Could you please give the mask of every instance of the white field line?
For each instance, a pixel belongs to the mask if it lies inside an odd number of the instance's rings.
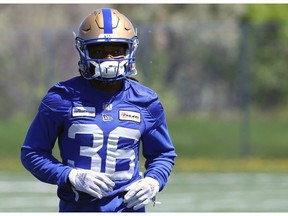
[[[0,193],[33,193],[56,193],[57,187],[56,185],[53,185],[41,182],[35,181],[16,181],[12,180],[14,181],[0,181]]]
[[[0,212],[10,211],[14,211],[34,209],[43,209],[47,208],[55,211],[54,209],[58,210],[58,203],[59,201],[57,195],[57,186],[48,184],[39,181],[18,181],[20,180],[14,181],[5,181],[1,180],[0,183]]]
[[[271,212],[288,211],[288,174],[272,174],[260,173],[256,174],[220,173],[209,173],[205,174],[199,173],[184,174],[176,173],[171,176],[166,189],[157,196],[157,200],[163,203],[155,207],[149,208],[153,211],[190,211],[194,212],[211,211],[223,211],[227,210],[238,211],[252,211]],[[10,181],[6,180],[0,180],[0,211],[19,210],[27,211],[36,209],[51,209],[53,212],[58,209],[57,186],[41,182],[37,180],[26,180],[21,181],[18,177]]]

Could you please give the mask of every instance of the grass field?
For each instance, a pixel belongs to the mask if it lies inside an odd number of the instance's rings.
[[[288,174],[280,173],[243,173],[197,172],[195,173],[173,173],[166,187],[162,192],[158,194],[157,199],[161,204],[154,207],[150,203],[147,208],[147,212],[288,212],[288,180],[287,182]],[[43,183],[38,181],[31,176],[24,173],[14,172],[0,172],[0,212],[58,212],[58,199],[56,196],[56,186]]]
[[[240,157],[241,141],[241,124],[238,118],[203,118],[186,116],[169,118],[168,125],[178,155],[173,172],[166,188],[158,196],[158,200],[163,203],[154,207],[150,204],[147,209],[150,212],[284,212],[288,211],[288,171],[288,150],[287,145],[288,135],[287,131],[288,125],[287,118],[266,116],[262,118],[256,117],[251,118],[249,135],[250,155],[246,157]],[[58,212],[58,199],[56,195],[56,186],[39,182],[24,170],[20,162],[20,149],[30,123],[29,121],[0,122],[0,137],[1,141],[0,162],[0,212]]]
[[[261,117],[251,117],[250,123],[249,142],[250,154],[246,157],[240,157],[241,153],[241,123],[238,118],[194,117],[185,116],[183,117],[172,117],[168,118],[168,122],[170,133],[178,154],[177,161],[175,168],[178,171],[259,171],[288,171],[288,150],[287,145],[288,135],[287,130],[288,126],[288,122],[287,118],[282,116],[276,117],[267,116]],[[0,122],[0,139],[1,143],[0,160],[0,171],[10,170],[17,171],[22,171],[22,166],[19,161],[20,155],[20,149],[31,121],[16,121]]]
[[[195,157],[232,158],[239,157],[243,133],[241,126],[241,119],[237,117],[226,118],[214,117],[180,116],[169,116],[168,121],[169,130],[173,141],[178,151],[182,156]],[[288,126],[288,117],[278,116],[257,116],[251,115],[249,127],[249,132],[246,138],[249,142],[251,155],[255,157],[278,157],[286,158],[288,154],[287,144],[288,136],[287,130]],[[0,153],[1,156],[10,155],[14,155],[19,149],[23,142],[31,120],[21,120],[17,121],[12,121],[0,122],[0,135],[2,151]]]

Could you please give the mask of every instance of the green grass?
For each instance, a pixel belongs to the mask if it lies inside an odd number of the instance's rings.
[[[259,156],[266,157],[283,158],[287,158],[288,152],[287,144],[288,136],[287,130],[288,128],[288,123],[287,119],[276,119],[264,118],[262,119],[258,119],[255,121],[251,122],[251,138],[252,154],[255,154]]]
[[[169,118],[168,124],[172,139],[177,149],[178,154],[184,157],[195,158],[199,157],[218,158],[224,158],[228,159],[241,157],[242,140],[247,139],[247,137],[243,137],[243,131],[240,118],[217,118],[213,117],[209,118],[187,117],[188,116],[181,118]],[[288,128],[288,120],[285,118],[251,116],[249,127],[249,132],[245,134],[248,135],[248,144],[250,155],[248,156],[264,158],[287,158],[288,152],[287,144],[288,136],[287,130]]]
[[[1,146],[0,157],[1,159],[14,158],[14,159],[19,157],[20,155],[20,151],[21,145],[22,145],[26,135],[30,122],[26,121],[7,121],[3,122],[0,122],[0,136]]]
[[[239,130],[239,123],[234,120],[208,119],[187,118],[184,117],[180,119],[169,119],[168,125],[171,137],[177,149],[177,151],[181,156],[186,157],[235,157],[239,155]]]
[[[251,116],[250,122],[249,143],[250,155],[247,157],[241,157],[241,123],[240,119],[235,117],[231,118],[189,116],[177,117],[168,116],[168,124],[170,133],[175,146],[177,154],[175,170],[184,171],[195,170],[199,171],[204,170],[212,171],[217,170],[269,170],[283,171],[288,170],[288,163],[286,159],[288,155],[288,150],[287,145],[288,135],[287,131],[288,127],[288,123],[287,118],[271,116],[261,116]],[[0,162],[0,170],[23,170],[20,160],[20,149],[31,121],[7,121],[5,122],[0,122],[0,137],[1,141]]]

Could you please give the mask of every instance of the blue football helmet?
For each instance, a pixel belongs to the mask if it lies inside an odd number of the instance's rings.
[[[79,66],[79,71],[84,78],[89,80],[112,81],[118,80],[127,77],[131,77],[137,74],[136,65],[136,52],[138,47],[138,43],[137,33],[128,18],[114,9],[104,8],[95,11],[86,17],[82,22],[75,37],[76,47],[80,55]],[[110,59],[96,58],[89,52],[89,45],[90,47],[90,52],[92,46],[97,47],[106,43],[119,44],[125,45],[125,55],[115,58]]]

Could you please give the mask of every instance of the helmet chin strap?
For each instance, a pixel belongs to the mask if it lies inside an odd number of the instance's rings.
[[[91,61],[90,63],[95,66],[95,74],[91,77],[95,78],[99,77],[111,79],[111,78],[115,78],[122,75],[124,76],[125,74],[125,65],[127,64],[127,60],[124,60],[120,62],[115,60],[108,60],[99,64],[94,61]]]

